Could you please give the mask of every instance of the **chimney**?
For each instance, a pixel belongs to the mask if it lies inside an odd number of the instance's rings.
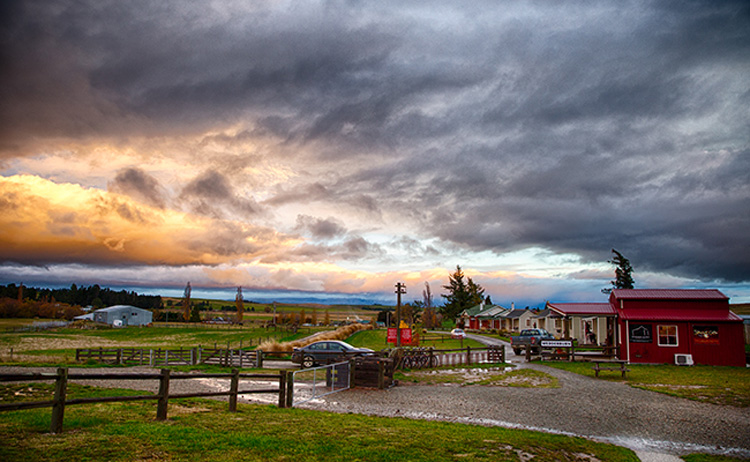
[[[511,310],[514,310],[515,308],[514,306],[514,302],[511,302]]]

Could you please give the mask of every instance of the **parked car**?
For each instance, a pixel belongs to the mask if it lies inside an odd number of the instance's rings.
[[[451,338],[456,339],[463,339],[467,336],[463,329],[460,329],[456,328],[451,331]]]
[[[363,356],[372,355],[374,351],[367,348],[357,348],[343,341],[331,340],[315,342],[301,348],[294,348],[291,359],[295,364],[299,364],[304,368],[309,368],[318,365],[330,364],[336,362],[343,361],[355,356]]]
[[[520,332],[520,335],[511,337],[511,346],[515,354],[518,355],[522,352],[526,345],[529,345],[533,352],[538,352],[540,348],[540,342],[543,340],[551,340],[555,338],[554,336],[544,329],[525,329]]]

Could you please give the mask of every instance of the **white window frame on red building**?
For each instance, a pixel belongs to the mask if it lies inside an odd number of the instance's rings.
[[[657,325],[657,340],[658,346],[663,347],[679,347],[679,330],[677,325],[668,325]],[[669,329],[674,329],[674,334],[668,333],[668,332],[662,335],[662,328]],[[666,339],[674,338],[674,343],[662,343],[663,336]]]

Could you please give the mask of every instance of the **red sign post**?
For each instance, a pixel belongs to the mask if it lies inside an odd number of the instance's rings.
[[[395,328],[388,328],[387,333],[387,343],[392,343],[396,344],[398,337],[398,330],[400,330],[401,336],[401,345],[411,345],[413,340],[411,328],[403,328],[399,329]]]

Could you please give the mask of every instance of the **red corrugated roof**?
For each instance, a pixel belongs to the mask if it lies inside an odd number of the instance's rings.
[[[612,306],[608,303],[548,303],[549,307],[554,310],[565,315],[597,316],[615,315],[615,311]]]
[[[702,322],[743,322],[740,317],[728,310],[705,310],[693,309],[689,310],[681,309],[628,309],[619,311],[619,315],[622,320],[639,321],[679,321]]]
[[[613,289],[612,296],[617,299],[630,299],[653,300],[671,299],[688,300],[728,300],[728,297],[718,290],[714,289]]]

